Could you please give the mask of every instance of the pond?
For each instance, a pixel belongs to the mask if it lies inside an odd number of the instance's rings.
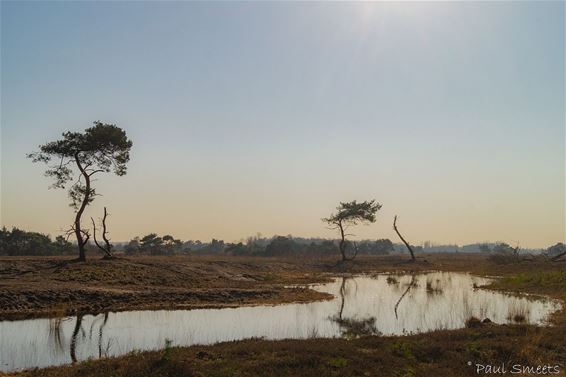
[[[442,329],[464,328],[466,320],[473,316],[480,319],[488,318],[498,324],[520,322],[544,326],[550,314],[561,307],[556,300],[514,295],[474,288],[489,283],[489,279],[462,273],[432,272],[412,275],[384,275],[337,278],[333,283],[313,285],[312,289],[333,294],[334,300],[309,303],[217,309],[135,311],[73,317],[9,321],[0,321],[0,370],[5,371],[65,364],[86,359],[122,355],[135,350],[153,350],[163,348],[167,340],[174,346],[200,345],[257,337],[272,339],[323,337],[354,337],[360,335],[405,335]]]

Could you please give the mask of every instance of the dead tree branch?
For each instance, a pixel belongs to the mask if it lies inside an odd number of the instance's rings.
[[[104,216],[102,222],[103,227],[103,231],[102,236],[106,246],[106,251],[107,249],[108,253],[111,253],[112,245],[107,237],[107,232],[106,219],[108,215],[106,208],[105,206],[104,208]]]
[[[111,251],[112,246],[109,241],[106,235],[107,234],[106,219],[108,214],[107,213],[106,207],[104,207],[104,216],[102,220],[102,227],[103,231],[102,233],[102,237],[106,245],[101,245],[98,241],[96,237],[96,225],[94,220],[91,216],[91,220],[93,225],[93,238],[95,243],[97,247],[105,253],[105,258],[113,258]]]
[[[409,251],[411,255],[412,261],[414,261],[416,260],[415,256],[414,251],[411,246],[403,237],[398,230],[396,225],[397,215],[395,215],[394,220],[393,227],[395,231],[402,241],[405,244]]]
[[[354,249],[354,253],[352,257],[348,258],[348,260],[353,261],[357,255],[359,251],[359,249],[355,241],[352,242]]]

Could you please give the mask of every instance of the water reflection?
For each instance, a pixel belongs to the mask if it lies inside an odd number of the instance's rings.
[[[108,354],[110,347],[110,341],[109,339],[104,350],[103,352],[102,344],[103,345],[102,341],[103,337],[103,331],[108,321],[109,316],[108,312],[104,314],[104,316],[103,321],[99,328],[99,338],[98,342],[99,356],[100,357],[106,356]]]
[[[343,318],[343,313],[345,304],[346,292],[346,283],[349,281],[355,283],[357,282],[351,278],[353,277],[341,277],[341,284],[339,292],[340,308],[338,314],[330,317],[330,320],[336,323],[339,327],[341,336],[349,338],[367,335],[379,335],[380,333],[375,324],[376,318],[372,316],[360,319],[354,318]]]
[[[75,326],[73,332],[71,336],[70,349],[70,356],[72,361],[75,362],[77,361],[76,352],[77,336],[81,333],[84,340],[85,334],[85,333],[83,329],[82,328],[82,321],[83,315],[79,315],[76,317]]]
[[[397,320],[398,318],[398,308],[400,303],[410,290],[412,288],[416,286],[416,274],[414,273],[413,272],[410,283],[408,284],[406,289],[403,293],[399,298],[395,305],[394,310],[395,316]]]
[[[120,355],[136,350],[160,349],[168,338],[175,345],[206,344],[255,337],[263,337],[268,339],[355,336],[374,334],[399,335],[442,329],[462,328],[466,320],[472,316],[482,319],[487,318],[496,323],[525,323],[542,324],[551,312],[560,308],[556,301],[513,296],[475,288],[487,283],[488,279],[457,273],[436,273],[423,274],[345,277],[328,284],[316,285],[313,289],[334,294],[334,300],[313,303],[219,309],[163,311],[140,311],[102,314],[53,319],[43,319],[0,322],[0,370],[7,371],[24,368],[64,364],[91,358]]]
[[[64,319],[62,318],[54,318],[49,320],[49,328],[48,337],[50,340],[49,342],[55,345],[57,351],[62,352],[65,348],[61,330],[61,324]]]
[[[338,317],[341,321],[345,303],[346,289],[346,281],[352,278],[342,277],[341,280],[341,284],[339,293],[340,305],[340,309],[338,315]]]

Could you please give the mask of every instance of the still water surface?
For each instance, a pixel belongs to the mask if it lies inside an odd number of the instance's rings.
[[[444,329],[463,328],[466,320],[472,316],[482,319],[487,318],[496,323],[511,323],[518,319],[531,324],[544,325],[550,314],[561,307],[557,301],[541,298],[520,297],[474,288],[489,283],[488,279],[461,273],[434,272],[414,275],[386,275],[339,278],[332,283],[316,285],[312,289],[333,294],[334,300],[313,303],[216,309],[144,311],[135,311],[73,317],[0,322],[0,371],[65,364],[86,359],[122,355],[135,350],[152,350],[162,348],[168,339],[175,345],[184,346],[259,337],[271,339],[354,336],[366,334],[401,335]]]

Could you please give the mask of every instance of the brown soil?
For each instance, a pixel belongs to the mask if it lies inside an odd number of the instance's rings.
[[[101,312],[146,309],[159,309],[221,307],[310,301],[330,298],[329,296],[306,288],[289,288],[289,286],[325,281],[331,277],[344,273],[370,273],[398,271],[434,270],[469,271],[481,274],[498,275],[514,272],[530,271],[536,263],[531,262],[511,265],[495,265],[481,255],[450,254],[424,255],[415,263],[408,263],[407,256],[362,257],[347,265],[337,264],[335,259],[325,258],[282,258],[216,257],[126,257],[114,260],[103,260],[93,257],[85,264],[61,257],[0,258],[0,320],[76,314],[96,314]]]
[[[86,264],[60,258],[0,258],[0,320],[76,314],[94,314],[107,311],[117,311],[141,309],[156,309],[222,307],[308,301],[331,298],[327,295],[299,287],[294,288],[286,287],[292,284],[301,284],[324,280],[324,277],[315,277],[296,264],[280,261],[235,259],[231,261],[213,258],[169,257],[139,257],[111,260],[91,259]]]

